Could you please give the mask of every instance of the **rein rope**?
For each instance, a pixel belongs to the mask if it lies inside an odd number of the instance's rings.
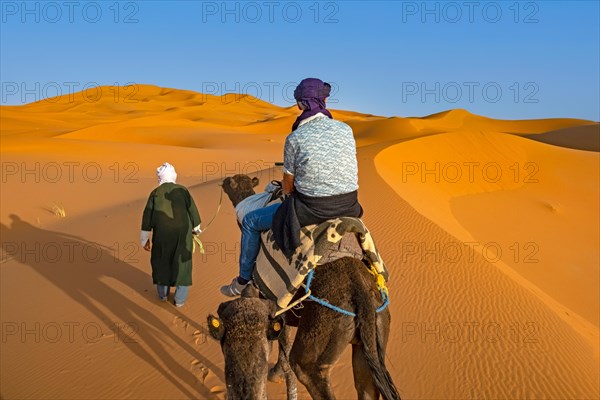
[[[222,186],[221,186],[219,202],[215,213],[211,220],[210,220],[202,230],[202,232],[205,232],[215,219],[217,216],[220,210],[222,205],[223,195],[224,190],[223,190]]]
[[[333,305],[326,300],[314,296],[311,293],[310,287],[313,279],[314,269],[313,269],[308,273],[305,291],[306,289],[308,299],[312,300],[319,304],[332,310],[351,317],[356,317],[355,313]],[[379,274],[373,265],[371,265],[369,271],[374,276],[383,301],[382,305],[376,309],[377,314],[387,308],[390,302],[388,289],[385,284],[385,279],[383,275]]]
[[[197,245],[201,254],[205,253],[203,244],[202,243],[197,234],[193,234],[192,237],[193,237],[192,244],[192,253],[195,253],[196,249]],[[221,185],[220,196],[220,197],[217,209],[214,215],[210,221],[208,223],[201,232],[205,232],[206,230],[216,218],[222,206],[223,194],[224,191]]]

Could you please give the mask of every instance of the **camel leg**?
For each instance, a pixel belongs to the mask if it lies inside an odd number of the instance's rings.
[[[286,384],[287,392],[287,400],[297,400],[297,380],[296,376],[291,367],[289,358],[292,345],[288,331],[286,349],[283,344],[280,348],[280,354],[281,363]],[[283,358],[281,355],[283,353]]]
[[[344,316],[333,311],[323,309],[320,305],[315,305],[322,308],[317,312],[328,315],[323,322],[317,322],[308,318],[302,320],[301,324],[307,324],[303,327],[299,327],[290,356],[290,362],[299,381],[304,384],[313,399],[324,400],[336,399],[330,384],[330,371],[339,359],[343,351],[353,338],[354,334],[354,321],[352,317]],[[307,310],[304,315],[309,315],[316,310]]]
[[[286,326],[283,331],[278,340],[279,342],[279,349],[277,363],[269,370],[268,379],[271,382],[277,383],[281,383],[285,377],[285,371],[289,370],[289,356],[292,345],[291,334],[290,328]]]
[[[279,383],[283,380],[285,380],[287,391],[287,400],[297,400],[297,382],[296,377],[290,365],[289,356],[290,358],[290,351],[292,346],[291,333],[291,329],[286,326],[279,338],[279,349],[278,360],[275,366],[269,370],[268,376],[268,380],[272,382]]]

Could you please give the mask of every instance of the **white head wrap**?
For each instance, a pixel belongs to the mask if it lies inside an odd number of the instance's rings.
[[[158,180],[159,185],[170,182],[171,183],[176,183],[177,174],[173,166],[167,162],[164,162],[161,166],[157,168],[157,172]]]

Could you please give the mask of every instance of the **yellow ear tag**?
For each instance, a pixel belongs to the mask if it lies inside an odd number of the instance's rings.
[[[275,322],[273,325],[273,329],[276,333],[277,332],[281,330],[281,326],[279,322]]]
[[[212,319],[211,323],[214,328],[219,328],[220,324],[219,320],[215,318],[212,318]]]

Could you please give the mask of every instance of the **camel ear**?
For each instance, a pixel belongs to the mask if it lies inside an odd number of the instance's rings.
[[[228,181],[231,189],[236,189],[238,185],[238,183],[235,179],[227,177],[225,181]]]
[[[252,186],[255,187],[259,184],[259,179],[257,177],[253,177],[255,178],[252,178]]]
[[[267,335],[268,340],[277,340],[282,332],[283,332],[285,326],[285,322],[282,316],[277,316],[277,317],[270,319],[268,328]]]
[[[219,318],[214,317],[211,313],[207,318],[208,325],[209,331],[212,337],[217,340],[221,340],[224,334],[224,328],[222,322]]]

